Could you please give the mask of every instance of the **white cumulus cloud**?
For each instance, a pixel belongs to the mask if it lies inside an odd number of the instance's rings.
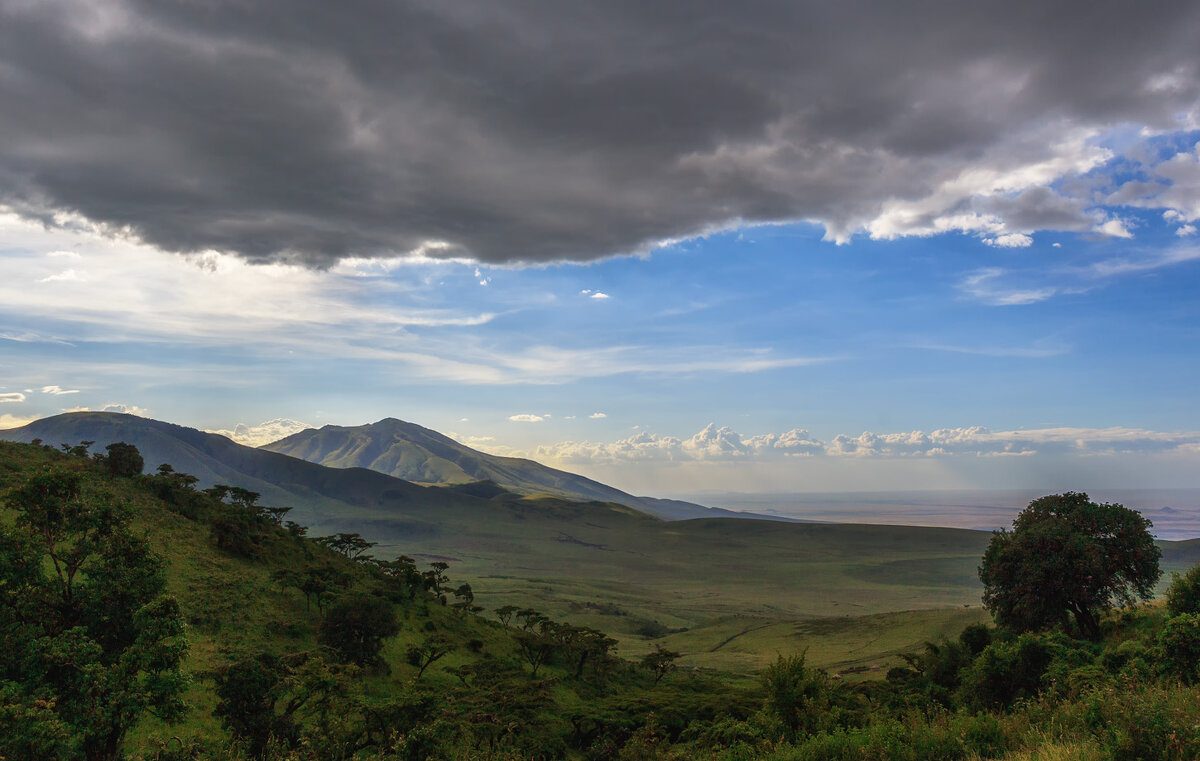
[[[729,427],[710,424],[687,439],[641,431],[630,437],[607,443],[566,441],[540,446],[530,452],[506,449],[505,454],[564,464],[597,465],[655,461],[749,461],[812,456],[894,458],[1033,456],[1037,454],[1072,454],[1079,455],[1140,454],[1171,452],[1191,452],[1200,448],[1200,432],[1164,432],[1125,427],[1091,428],[1069,427],[1000,431],[978,426],[882,433],[838,434],[826,442],[799,428],[780,433],[767,433],[744,437]]]
[[[18,392],[11,392],[7,393],[0,393],[0,403],[18,403],[26,401],[26,397],[24,393]]]
[[[206,432],[222,435],[240,444],[255,447],[274,442],[299,432],[315,427],[303,422],[285,418],[279,418],[252,425],[239,423],[231,430],[220,429],[210,430]]]
[[[546,418],[540,415],[525,413],[517,414],[509,416],[508,420],[515,422],[521,422],[534,423],[543,422]]]
[[[988,245],[995,247],[1008,248],[1020,248],[1032,246],[1033,238],[1027,234],[1021,233],[1009,233],[991,238],[985,238],[983,242]]]

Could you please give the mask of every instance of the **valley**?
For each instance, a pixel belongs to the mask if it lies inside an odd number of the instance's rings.
[[[899,663],[899,654],[987,617],[980,605],[979,560],[991,536],[989,532],[947,528],[851,524],[825,524],[722,517],[664,520],[621,504],[542,494],[517,494],[489,481],[423,486],[360,467],[334,468],[234,443],[223,437],[133,416],[108,413],[70,413],[0,434],[18,439],[57,442],[95,441],[94,450],[118,440],[135,444],[145,453],[148,470],[161,461],[198,476],[200,487],[227,482],[262,493],[262,503],[292,506],[294,519],[310,528],[310,536],[357,532],[376,545],[370,552],[378,558],[412,557],[423,567],[434,561],[448,562],[454,578],[471,582],[478,604],[491,611],[506,605],[539,610],[553,618],[599,629],[618,640],[617,652],[635,658],[657,643],[680,651],[685,666],[745,673],[756,671],[781,652],[809,649],[813,664],[836,671],[858,667],[877,674]],[[1200,542],[1163,542],[1165,570],[1183,570],[1200,560]]]

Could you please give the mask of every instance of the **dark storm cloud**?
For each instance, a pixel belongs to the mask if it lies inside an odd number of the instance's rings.
[[[4,0],[0,10],[0,202],[31,216],[70,210],[173,251],[225,249],[255,260],[288,259],[324,267],[340,256],[403,253],[431,240],[450,243],[438,255],[465,254],[490,262],[586,259],[622,252],[740,220],[814,219],[841,235],[869,221],[888,198],[919,199],[964,165],[1022,149],[1013,134],[1038,144],[1047,125],[1090,126],[1125,123],[1177,129],[1176,115],[1198,103],[1200,6],[1193,2],[1119,3],[779,3],[344,2]],[[1035,206],[1018,197],[1007,202],[1016,218],[1080,226],[1084,211],[1070,200]]]

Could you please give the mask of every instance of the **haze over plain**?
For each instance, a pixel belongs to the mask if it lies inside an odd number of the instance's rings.
[[[1200,279],[1200,9],[1192,2],[1101,8],[1062,3],[838,7],[801,3],[646,8],[636,4],[358,4],[353,11],[323,3],[233,6],[56,0],[3,3],[0,12],[0,316],[0,426],[79,408],[126,410],[263,443],[305,425],[353,425],[395,415],[494,453],[522,455],[638,493],[976,488],[1115,490],[1200,487],[1198,283]]]

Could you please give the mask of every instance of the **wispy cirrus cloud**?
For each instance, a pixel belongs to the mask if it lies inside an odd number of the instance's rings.
[[[57,396],[81,393],[76,389],[65,389],[57,385],[46,385],[41,388],[41,393]]]
[[[1060,288],[1053,286],[1030,288],[1013,287],[1005,284],[1006,270],[992,267],[979,270],[963,277],[958,286],[960,290],[972,298],[987,304],[997,306],[1013,306],[1033,304],[1049,299],[1061,292]]]
[[[1108,278],[1151,271],[1195,261],[1200,261],[1200,247],[1179,247],[1139,257],[1109,259],[1089,265],[1083,272],[1098,278]]]
[[[476,384],[561,383],[575,379],[636,373],[679,374],[706,372],[751,373],[829,362],[834,358],[781,355],[768,347],[675,346],[669,349],[647,345],[569,346],[515,344],[508,348],[494,340],[483,340],[472,329],[488,327],[498,312],[462,306],[453,288],[438,286],[439,278],[473,278],[472,266],[435,260],[394,265],[399,274],[362,276],[358,266],[343,265],[324,273],[289,264],[252,265],[237,257],[210,252],[188,258],[156,257],[139,243],[97,237],[86,224],[74,231],[44,230],[11,216],[0,215],[0,242],[16,249],[33,240],[57,256],[32,252],[8,258],[5,278],[0,281],[0,318],[37,323],[71,336],[72,342],[136,342],[200,347],[253,346],[259,356],[307,355],[384,362],[408,368],[408,377]],[[70,247],[92,274],[87,281],[41,282]],[[62,341],[45,332],[8,331],[3,335],[22,342]]]
[[[982,268],[963,275],[957,285],[959,291],[972,299],[994,306],[1016,306],[1034,304],[1057,296],[1083,293],[1123,277],[1184,265],[1200,261],[1200,247],[1176,245],[1163,250],[1135,252],[1128,256],[1109,258],[1081,265],[1056,266],[1039,269],[1011,270],[999,267]]]

